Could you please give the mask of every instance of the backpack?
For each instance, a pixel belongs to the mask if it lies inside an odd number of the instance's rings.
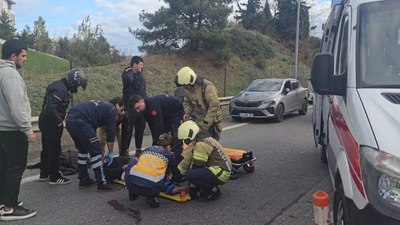
[[[75,174],[79,171],[78,166],[78,151],[76,150],[69,150],[61,152],[59,160],[60,160],[60,164],[59,168],[63,175],[71,175]]]

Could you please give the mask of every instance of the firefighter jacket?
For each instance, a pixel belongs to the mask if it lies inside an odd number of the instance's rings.
[[[67,120],[76,121],[82,121],[90,124],[95,131],[99,127],[106,126],[106,142],[114,142],[118,116],[117,110],[116,110],[114,105],[108,102],[92,100],[78,104],[73,107],[68,111]]]
[[[166,172],[172,160],[173,154],[161,146],[155,145],[144,149],[138,160],[133,159],[129,162],[128,167],[126,171],[126,178],[129,182],[133,183],[138,186],[143,187],[152,188],[156,186],[162,187],[164,182],[166,181]]]
[[[160,135],[171,130],[170,126],[173,125],[176,119],[179,127],[179,122],[183,116],[183,107],[181,102],[178,98],[164,94],[154,96],[145,98],[145,110],[142,114],[148,123],[152,136],[153,140],[153,144],[158,141]]]
[[[143,98],[147,97],[146,86],[146,82],[144,76],[145,75],[141,72],[135,73],[130,66],[124,70],[124,71],[121,76],[123,85],[123,91],[122,89],[123,94],[122,98],[124,103],[126,104],[131,96],[134,95],[139,95],[143,97]]]
[[[232,168],[232,164],[229,158],[224,151],[220,143],[211,137],[208,137],[189,144],[188,149],[182,153],[183,159],[179,164],[178,168],[182,175],[186,174],[187,171],[192,167],[207,167],[223,184],[229,181],[230,176]]]
[[[67,109],[71,100],[72,96],[71,92],[69,90],[68,86],[68,82],[66,78],[61,79],[53,82],[47,86],[45,95],[42,107],[42,110],[40,114],[40,120],[46,120],[46,123],[51,124],[57,125],[62,123],[65,118]]]
[[[184,100],[184,110],[185,114],[191,114],[192,118],[202,129],[207,130],[211,127],[210,126],[216,123],[220,123],[222,119],[222,114],[219,102],[217,91],[213,83],[201,77],[198,77],[195,83],[192,90],[186,90]]]

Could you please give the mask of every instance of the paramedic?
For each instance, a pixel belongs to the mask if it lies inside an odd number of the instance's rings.
[[[135,111],[142,113],[148,124],[152,135],[153,143],[151,144],[155,145],[158,141],[161,134],[170,132],[173,137],[173,149],[176,160],[181,161],[182,146],[182,142],[178,140],[176,134],[182,118],[183,116],[183,106],[181,102],[178,98],[164,94],[160,94],[152,97],[142,98],[141,96],[135,95],[129,100],[131,100],[129,104],[132,106]]]
[[[139,195],[147,197],[147,203],[154,208],[158,208],[160,205],[158,197],[161,191],[163,191],[164,185],[168,180],[167,175],[166,177],[167,170],[170,165],[173,155],[171,152],[172,135],[168,134],[162,134],[159,138],[157,145],[154,145],[144,149],[141,155],[137,158],[133,158],[129,161],[128,166],[125,172],[125,180],[126,186],[129,192],[129,199],[132,201],[136,199]]]
[[[99,127],[106,126],[107,132],[107,147],[109,152],[106,156],[107,164],[111,164],[113,160],[113,155],[112,155],[114,144],[116,124],[118,115],[122,115],[124,108],[122,101],[117,101],[118,97],[109,102],[97,101],[94,100],[81,103],[76,105],[69,110],[66,120],[66,127],[75,143],[75,145],[79,152],[78,156],[79,174],[79,188],[84,188],[90,186],[94,183],[92,179],[90,179],[87,169],[87,156],[90,155],[90,164],[93,169],[97,183],[97,187],[98,191],[113,191],[118,189],[115,186],[110,184],[106,181],[103,169],[103,165],[100,146],[98,138],[96,135],[96,129]]]

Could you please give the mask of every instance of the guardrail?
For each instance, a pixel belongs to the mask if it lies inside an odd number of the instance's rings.
[[[230,100],[234,97],[232,96],[228,96],[226,97],[220,97],[219,100],[221,108],[222,106],[226,106],[230,104]],[[38,117],[32,117],[31,123],[33,128],[34,133],[35,132],[39,132],[40,131],[38,125]]]
[[[228,96],[226,97],[221,97],[219,98],[220,106],[226,106],[230,104],[230,100],[234,97],[232,96]]]

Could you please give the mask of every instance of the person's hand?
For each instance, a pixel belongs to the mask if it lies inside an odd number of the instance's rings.
[[[35,133],[33,133],[27,136],[27,141],[30,142],[35,142],[36,141],[36,137]]]
[[[183,121],[186,121],[191,119],[191,118],[190,114],[184,114],[183,119]]]
[[[112,152],[110,152],[105,156],[104,163],[105,163],[107,167],[111,165],[113,161],[113,156]]]

